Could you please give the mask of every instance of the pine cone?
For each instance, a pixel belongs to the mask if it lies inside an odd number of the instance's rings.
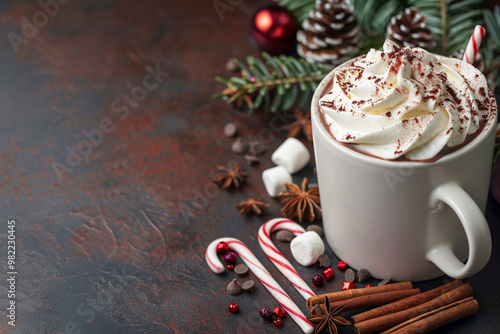
[[[309,18],[305,19],[302,24],[302,28],[297,35],[298,44],[297,51],[300,56],[311,62],[318,63],[328,68],[332,68],[350,59],[359,52],[360,33],[357,20],[354,14],[351,6],[349,0],[317,0],[315,9],[309,12]]]
[[[387,28],[387,38],[393,41],[402,47],[419,47],[425,49],[429,49],[435,46],[431,31],[426,26],[426,18],[420,14],[416,8],[411,7],[406,9],[398,14],[392,17]]]

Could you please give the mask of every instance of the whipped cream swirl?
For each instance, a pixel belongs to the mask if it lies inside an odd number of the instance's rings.
[[[452,147],[462,144],[468,135],[480,130],[489,117],[491,103],[486,80],[480,71],[472,66],[457,59],[438,56],[419,48],[400,48],[394,43],[388,40],[384,43],[383,52],[373,49],[366,55],[336,69],[333,81],[333,88],[320,99],[320,106],[331,133],[337,141],[348,143],[356,143],[369,154],[385,159],[396,159],[402,156],[410,160],[422,160],[434,158],[445,146]]]

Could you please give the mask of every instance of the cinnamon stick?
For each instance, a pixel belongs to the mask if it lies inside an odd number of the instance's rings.
[[[368,307],[378,306],[396,301],[414,295],[421,293],[419,289],[406,289],[404,290],[399,290],[356,297],[350,299],[344,300],[340,300],[330,303],[330,309],[345,305],[343,312],[346,311]],[[323,312],[325,312],[326,308],[324,304],[315,304],[320,306]]]
[[[439,296],[463,284],[463,282],[459,280],[456,280],[428,291],[402,299],[392,303],[384,305],[374,309],[361,313],[355,315],[351,317],[352,323],[356,323],[379,317],[389,314],[397,312],[408,309],[417,305],[422,304]]]
[[[470,284],[466,283],[444,294],[429,301],[411,308],[364,321],[354,324],[355,333],[360,334],[369,334],[387,329],[410,319],[452,303],[465,298],[472,296],[472,289]]]
[[[308,298],[306,302],[306,306],[309,311],[313,312],[315,304],[324,304],[325,296],[328,296],[329,301],[332,302],[349,299],[355,297],[363,296],[367,295],[407,289],[412,289],[413,287],[411,282],[401,282],[399,283],[393,283],[375,287],[370,288],[358,289],[354,289],[341,291],[319,295]]]
[[[459,319],[477,312],[479,307],[477,301],[472,297],[468,297],[454,303],[447,305],[436,310],[431,311],[409,320],[381,333],[382,334],[421,334],[429,332]]]

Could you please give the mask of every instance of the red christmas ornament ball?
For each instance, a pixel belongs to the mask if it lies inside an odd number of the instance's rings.
[[[294,45],[296,40],[297,25],[291,13],[286,8],[272,4],[264,7],[257,11],[252,18],[250,30],[251,38],[255,45],[261,50],[267,52],[272,55],[277,55],[288,52]]]
[[[281,318],[285,315],[285,310],[283,308],[277,307],[276,307],[273,312],[273,313],[276,317]]]
[[[232,313],[233,313],[237,312],[239,308],[238,309],[238,305],[234,302],[233,302],[228,305],[228,310]]]
[[[278,317],[279,318],[275,318],[273,322],[275,327],[281,327],[283,323],[283,320],[282,319]]]
[[[234,267],[236,267],[232,264],[228,264],[227,267],[228,270],[230,271],[234,271]]]

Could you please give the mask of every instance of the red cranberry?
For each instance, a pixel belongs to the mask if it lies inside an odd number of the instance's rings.
[[[224,255],[224,261],[229,264],[232,264],[236,262],[237,260],[237,255],[233,252],[229,252]]]
[[[312,279],[312,281],[313,285],[317,286],[321,286],[323,284],[324,280],[323,276],[321,275],[314,275]]]
[[[271,320],[273,316],[273,313],[270,308],[264,307],[259,310],[259,314],[265,319],[267,320]]]

